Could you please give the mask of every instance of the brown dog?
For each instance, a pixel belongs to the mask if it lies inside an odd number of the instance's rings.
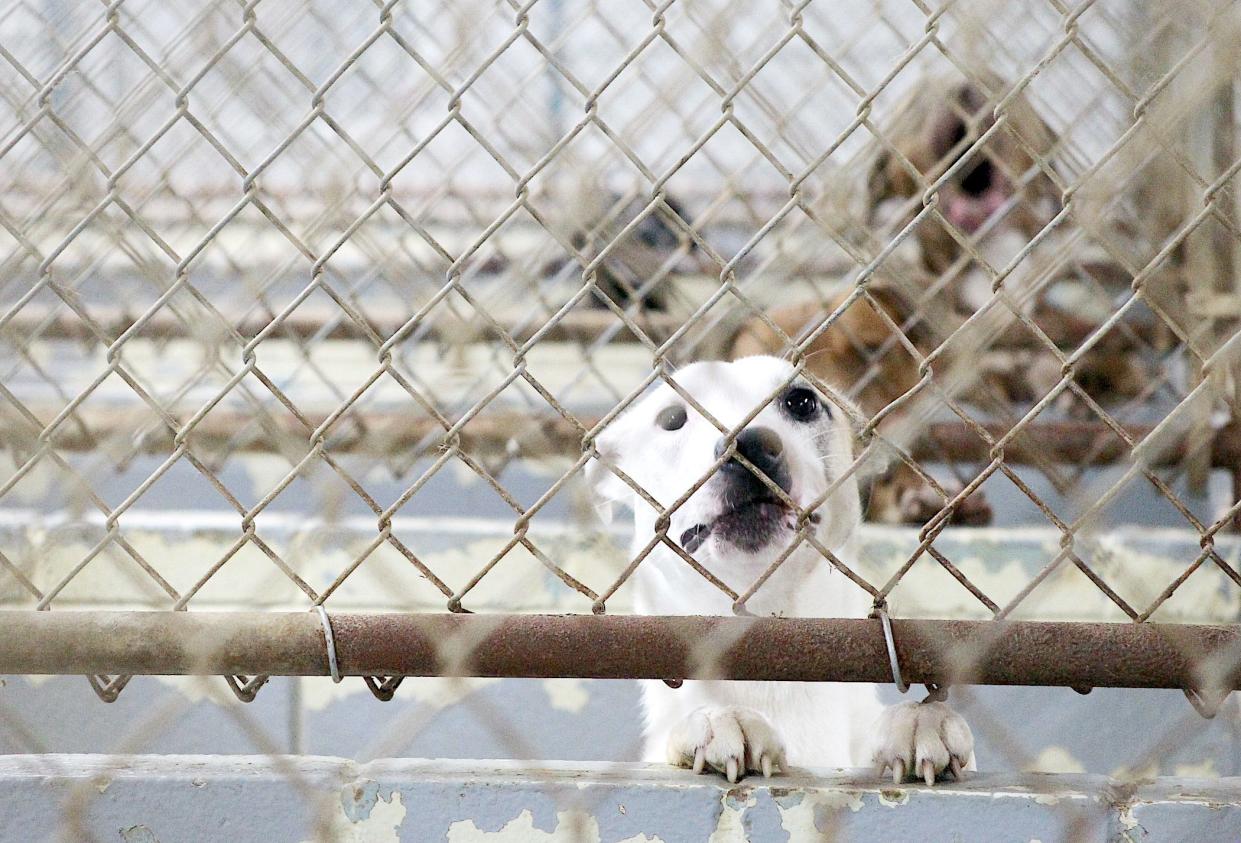
[[[1007,88],[999,79],[987,77],[978,84],[934,79],[922,84],[880,136],[886,141],[870,170],[867,185],[868,224],[881,228],[880,237],[894,235],[922,209],[922,193],[951,169],[952,173],[937,190],[939,215],[931,214],[919,224],[915,232],[924,268],[938,277],[950,272],[963,254],[960,239],[973,237],[980,248],[1001,232],[1017,232],[1026,243],[1045,226],[1059,208],[1059,190],[1044,168],[1053,155],[1057,137],[1023,97],[1014,98],[1006,107],[1004,122],[997,130],[992,108]],[[990,133],[986,140],[974,149],[975,141]],[[970,291],[961,291],[964,305]]]
[[[923,210],[922,194],[939,180],[937,213],[927,214],[867,286],[871,299],[858,299],[804,349],[810,371],[826,382],[851,386],[850,394],[871,417],[914,388],[919,380],[918,363],[905,341],[923,355],[931,352],[992,296],[992,276],[975,262],[972,251],[995,268],[1004,267],[1058,212],[1058,188],[1044,169],[1054,152],[1057,137],[1022,96],[1007,105],[1004,123],[996,128],[993,107],[1007,89],[1000,80],[988,76],[977,83],[931,80],[919,88],[881,134],[884,143],[869,170],[865,190],[865,227],[875,232],[874,253]],[[878,521],[923,523],[941,509],[945,501],[908,465],[900,464],[871,490],[869,517]],[[936,364],[936,374],[949,367],[969,370],[974,382],[963,389],[972,400],[1004,404],[1030,396],[983,371],[980,362],[950,354]],[[767,316],[789,339],[800,341],[848,298],[848,292],[826,302],[776,308]],[[758,317],[743,325],[733,343],[729,356],[788,353],[790,343]],[[979,524],[990,520],[990,509],[977,493],[957,508],[953,520]],[[1029,287],[1032,271],[1011,274],[1004,287],[1017,302],[1037,299]]]
[[[809,371],[827,384],[851,384],[849,393],[870,417],[912,390],[919,383],[918,362],[892,330],[891,323],[901,325],[904,306],[897,295],[877,287],[869,298],[855,301],[809,344],[805,351]],[[909,466],[900,461],[864,490],[867,518],[886,523],[925,523],[943,507],[945,501]],[[783,353],[787,341],[758,317],[744,325],[734,339],[729,355],[733,359],[758,354]],[[808,303],[773,310],[768,317],[787,336],[796,339],[819,325],[828,314],[818,304]],[[956,523],[984,524],[990,521],[991,510],[979,494],[964,500],[953,515]],[[929,345],[920,324],[915,324],[902,331],[915,347]],[[845,302],[843,295],[829,306],[828,313]]]

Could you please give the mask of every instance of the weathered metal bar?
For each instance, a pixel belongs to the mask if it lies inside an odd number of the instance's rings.
[[[504,452],[532,459],[580,453],[581,435],[572,423],[553,413],[532,416],[528,411],[503,409],[475,416],[458,434],[461,448],[471,453]],[[1128,447],[1101,421],[1031,421],[1004,451],[1008,464],[1024,464],[1037,456],[1037,462],[1101,465],[1113,464],[1126,456]],[[444,428],[433,418],[386,410],[367,409],[343,416],[328,432],[328,448],[334,453],[388,454],[421,446],[427,454],[437,454],[442,450]],[[305,412],[307,426],[283,410],[266,417],[221,407],[200,420],[187,438],[191,447],[247,452],[274,452],[304,439],[327,418],[323,412]],[[145,453],[164,453],[172,449],[173,432],[164,426],[135,441],[135,433],[157,422],[149,408],[126,409],[103,406],[82,408],[62,424],[50,441],[61,451],[96,450],[104,441],[119,438]],[[989,445],[961,421],[932,422],[914,445],[913,455],[916,460],[979,461],[989,459]],[[1217,432],[1211,454],[1211,465],[1232,470],[1241,460],[1241,426],[1231,425]],[[1187,446],[1182,439],[1155,456],[1154,466],[1181,465]],[[32,427],[22,432],[15,426],[0,432],[0,443],[25,436],[32,441],[40,432]],[[53,419],[61,408],[29,406],[37,418]],[[1144,425],[1130,425],[1125,430],[1138,442],[1154,428]],[[997,440],[1009,431],[1004,424],[988,423],[981,425]],[[577,416],[584,429],[592,429],[601,417],[585,412]]]
[[[409,314],[381,308],[368,315],[366,325],[358,324],[339,309],[303,308],[287,316],[272,337],[276,339],[367,340],[371,334],[387,339],[405,324]],[[14,315],[5,326],[13,335],[44,340],[89,341],[96,339],[96,332],[74,312],[65,307],[38,307],[28,306]],[[582,309],[566,315],[548,329],[543,339],[550,342],[591,342],[619,324],[619,319],[609,310]],[[183,318],[170,310],[164,309],[152,315],[144,324],[140,336],[153,339],[186,338],[202,339],[202,330],[214,327]],[[110,341],[135,324],[137,313],[128,309],[103,306],[89,308],[93,320]],[[666,339],[684,322],[680,317],[666,313],[642,313],[630,317],[634,323],[658,343]],[[272,322],[273,314],[252,310],[242,313],[223,313],[229,325],[243,337],[254,337]],[[429,321],[424,337],[461,341],[466,328],[458,320]],[[531,324],[509,324],[505,329],[519,342],[523,342],[545,326],[542,321]],[[477,327],[479,341],[494,339],[485,328]],[[629,330],[623,327],[616,341],[632,341]]]
[[[408,320],[408,314],[398,309],[370,308],[365,326],[358,324],[338,308],[304,307],[287,316],[273,336],[279,338],[338,340],[367,340],[372,333],[387,340]],[[4,328],[14,336],[39,340],[95,341],[96,331],[66,306],[27,305],[11,317]],[[564,315],[541,338],[548,342],[592,342],[621,323],[610,310],[582,308]],[[165,309],[153,314],[144,324],[140,336],[153,339],[202,338],[203,325]],[[1056,345],[1073,348],[1087,338],[1096,326],[1057,311],[1039,315],[1040,327]],[[88,307],[92,319],[110,341],[134,325],[138,313],[132,309],[100,305]],[[684,324],[686,314],[647,311],[630,317],[634,323],[656,342],[662,342]],[[260,310],[233,312],[225,311],[221,314],[242,337],[253,337],[268,326],[274,315]],[[454,319],[429,320],[422,337],[460,342],[466,327]],[[995,349],[1039,348],[1037,339],[1022,327],[1005,332],[992,344]],[[502,314],[496,316],[518,342],[524,342],[544,327],[542,322],[526,324],[504,319]],[[613,341],[622,343],[636,340],[627,328],[622,328]],[[494,340],[486,328],[476,326],[479,340]]]
[[[892,680],[881,623],[872,619],[443,614],[340,614],[331,617],[340,671],[344,675],[623,678],[725,678],[750,680],[888,682]],[[912,682],[1082,687],[1241,688],[1241,625],[1128,624],[1006,621],[895,620],[892,628],[903,677]],[[312,613],[78,612],[0,611],[0,674],[213,674],[328,675],[327,649],[319,616]]]

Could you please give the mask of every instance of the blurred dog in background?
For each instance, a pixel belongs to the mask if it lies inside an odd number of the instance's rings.
[[[805,347],[808,370],[826,382],[844,385],[870,417],[919,386],[919,358],[932,352],[993,298],[994,272],[1008,267],[1060,211],[1059,190],[1050,173],[1058,137],[1022,94],[1009,100],[999,125],[993,107],[1010,89],[1000,78],[984,74],[975,81],[925,80],[879,133],[879,147],[860,190],[863,206],[850,227],[866,232],[865,252],[876,255],[916,218],[914,228],[892,249],[867,282],[867,295],[856,299]],[[936,381],[952,369],[961,398],[1003,415],[1012,403],[1038,399],[1060,378],[1060,365],[1053,355],[993,371],[982,354],[960,354],[969,343],[957,342],[935,362]],[[741,325],[728,355],[733,358],[760,353],[783,355],[850,300],[851,289],[825,302],[778,307]],[[942,509],[945,499],[905,464],[896,465],[870,489],[868,517],[890,523],[924,523]],[[1046,252],[1033,251],[1020,260],[1002,283],[1010,311],[999,305],[971,327],[984,350],[997,333],[1012,329],[1014,310],[1037,317],[1049,262]],[[1079,379],[1100,395],[1136,394],[1140,386],[1125,359],[1103,350],[1080,363]],[[977,492],[959,505],[952,516],[957,523],[988,523],[992,511]],[[923,215],[923,195],[935,184],[936,210]]]
[[[674,197],[666,196],[639,219],[650,202],[644,197],[625,197],[610,190],[581,196],[575,211],[576,228],[570,236],[571,244],[588,262],[607,251],[596,272],[595,283],[599,290],[589,301],[595,307],[605,307],[605,298],[622,307],[639,300],[643,309],[660,311],[668,309],[670,290],[669,275],[682,268],[695,255],[696,245],[682,226],[693,222],[682,204]],[[636,225],[625,231],[637,219]]]

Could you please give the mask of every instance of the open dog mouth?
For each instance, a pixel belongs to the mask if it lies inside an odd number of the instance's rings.
[[[712,536],[747,552],[756,552],[771,542],[783,527],[791,530],[796,528],[796,517],[794,511],[784,502],[773,496],[761,496],[742,502],[723,512],[707,522],[697,524],[681,533],[680,544],[689,553],[693,553]],[[817,525],[822,517],[816,512],[809,515],[810,523]]]

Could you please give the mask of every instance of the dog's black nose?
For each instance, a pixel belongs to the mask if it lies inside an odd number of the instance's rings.
[[[736,451],[757,469],[782,486],[783,462],[783,443],[776,432],[767,427],[753,427],[743,430],[736,438]],[[735,459],[731,459],[724,465],[724,469],[738,469],[748,473],[748,469]],[[727,448],[727,440],[723,437],[716,443],[715,454],[717,458],[722,455]]]

